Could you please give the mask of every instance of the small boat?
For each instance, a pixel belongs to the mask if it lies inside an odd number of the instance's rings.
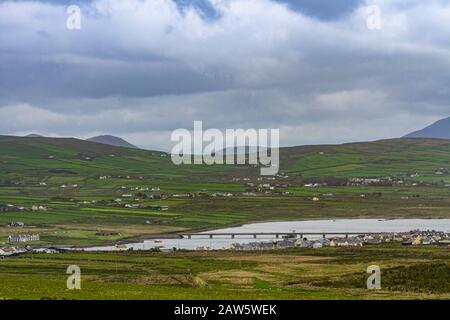
[[[281,237],[284,239],[290,239],[297,238],[297,234],[295,232],[297,231],[293,230],[292,229],[291,233],[286,234]]]

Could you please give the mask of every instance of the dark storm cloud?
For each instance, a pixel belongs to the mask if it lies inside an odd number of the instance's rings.
[[[450,36],[450,1],[374,0],[369,2],[353,1],[195,0],[131,0],[127,1],[107,0],[78,1],[82,9],[82,29],[71,31],[66,29],[66,3],[48,0],[40,2],[0,2],[0,118],[9,120],[2,127],[2,133],[36,133],[82,137],[103,133],[122,135],[136,144],[167,147],[171,130],[181,127],[191,128],[193,120],[203,120],[206,127],[229,128],[281,128],[283,145],[370,139],[399,136],[449,113],[450,61],[448,40]],[[382,25],[381,30],[369,30],[366,23],[369,16],[367,4],[378,4],[381,11]]]
[[[365,1],[361,0],[296,0],[274,0],[278,2],[287,4],[291,8],[304,14],[309,16],[325,20],[330,20],[337,19],[349,14]]]
[[[0,65],[0,95],[2,100],[9,103],[22,101],[37,102],[46,102],[50,99],[57,98],[102,98],[111,96],[132,97],[145,97],[172,94],[184,94],[225,89],[229,86],[229,80],[219,78],[204,72],[199,72],[181,64],[168,61],[146,62],[121,63],[121,62],[102,63],[94,61],[87,61],[90,63],[72,63],[52,61],[30,61],[29,57],[17,56],[2,59],[9,62]]]

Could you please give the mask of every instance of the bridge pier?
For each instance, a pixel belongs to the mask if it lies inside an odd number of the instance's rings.
[[[325,233],[322,235],[324,239],[325,237],[326,239],[326,234]]]
[[[211,240],[213,238],[213,234],[210,234],[209,237]]]
[[[191,235],[189,233],[188,238],[189,239],[191,239]]]
[[[254,233],[253,238],[255,238],[256,240],[257,236],[256,233],[255,235]]]
[[[235,237],[234,233],[233,235],[232,233],[231,238],[234,239]]]

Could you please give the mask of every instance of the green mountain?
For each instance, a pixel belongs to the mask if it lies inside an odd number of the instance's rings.
[[[449,167],[450,163],[450,140],[422,138],[400,138],[366,142],[350,143],[338,145],[321,145],[284,148],[280,151],[281,157],[281,167],[288,172],[295,172],[310,177],[330,176],[349,177],[369,177],[389,175],[407,175],[418,172],[424,175],[433,175],[438,168]]]
[[[141,175],[162,176],[169,175],[175,179],[187,178],[202,181],[222,181],[236,175],[258,175],[260,171],[252,166],[242,165],[238,166],[222,165],[209,166],[205,165],[183,165],[177,166],[171,163],[170,155],[163,152],[119,147],[71,138],[22,137],[0,136],[0,158],[1,176],[16,176],[20,174],[44,175],[51,169],[61,169],[73,171],[79,174],[102,174]],[[436,170],[450,165],[450,140],[419,138],[402,138],[369,142],[352,143],[337,145],[317,145],[280,148],[280,171],[298,178],[325,177],[333,176],[340,177],[362,177],[409,174],[418,172],[432,176]]]

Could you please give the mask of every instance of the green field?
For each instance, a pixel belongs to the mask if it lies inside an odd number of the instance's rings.
[[[0,212],[0,243],[5,241],[7,236],[25,230],[5,227],[11,221],[21,221],[30,226],[25,232],[37,231],[42,235],[39,244],[72,245],[110,243],[118,240],[186,230],[202,230],[259,221],[362,217],[385,218],[415,217],[438,218],[450,218],[450,141],[434,139],[396,139],[362,143],[284,148],[280,150],[281,175],[273,178],[260,178],[259,169],[245,165],[172,165],[169,155],[159,152],[115,147],[73,139],[35,138],[23,138],[0,136],[0,203],[30,208],[34,205],[44,205],[48,211],[16,211]],[[304,187],[311,182],[327,182],[345,179],[387,177],[403,182],[390,185],[345,185],[320,183],[318,187]],[[274,191],[257,190],[254,197],[243,194],[266,182],[277,187]],[[113,231],[121,233],[115,237],[96,236],[97,231]],[[170,208],[166,211],[151,210],[154,205],[164,205]],[[216,193],[231,193],[232,197],[212,196]],[[125,208],[126,204],[138,204],[144,208]],[[137,201],[133,197],[140,192],[145,198]],[[133,198],[123,198],[123,194],[130,194]],[[313,202],[312,197],[319,197],[320,201]],[[113,201],[122,198],[120,203]]]
[[[178,252],[169,254],[146,252],[96,253],[29,254],[0,260],[0,299],[228,299],[450,299],[450,252],[448,248],[430,247],[405,248],[397,244],[379,246],[355,248],[295,249],[264,252]],[[366,289],[367,267],[375,264],[381,267],[381,290],[370,290]],[[67,277],[66,270],[69,265],[78,265],[81,270],[81,290],[69,290],[66,286]]]

